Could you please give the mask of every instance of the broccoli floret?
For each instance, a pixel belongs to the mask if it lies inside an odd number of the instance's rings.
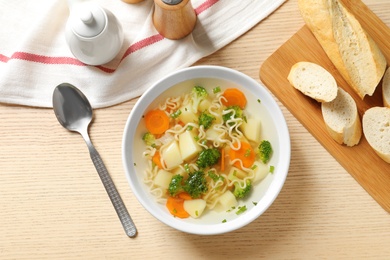
[[[239,106],[235,105],[234,106],[230,106],[223,110],[225,111],[232,110],[231,112],[227,113],[222,116],[224,122],[228,121],[229,120],[233,117],[234,118],[243,118],[243,111]]]
[[[264,140],[259,144],[258,148],[258,152],[260,157],[260,159],[264,164],[268,163],[272,155],[273,151],[271,144],[268,140]]]
[[[221,156],[221,154],[219,150],[215,148],[210,148],[202,151],[200,153],[196,162],[197,166],[203,169],[211,166],[217,163]]]
[[[208,93],[206,89],[204,87],[200,86],[194,86],[191,92],[192,104],[193,111],[197,111],[199,104],[208,97]]]
[[[204,127],[204,129],[208,129],[212,124],[215,119],[216,121],[216,118],[210,114],[206,112],[202,112],[199,117],[198,119],[199,123],[199,125],[203,125]]]
[[[209,171],[208,173],[208,177],[209,177],[215,182],[219,181],[219,180],[223,181],[224,179],[224,177],[213,172],[214,171]]]
[[[246,180],[245,187],[241,187],[245,184],[241,182],[234,182],[234,189],[233,193],[236,198],[244,198],[249,195],[250,190],[251,192],[252,187],[252,183],[250,180]]]
[[[168,188],[168,191],[171,196],[175,196],[176,195],[182,191],[183,191],[183,176],[178,174],[176,176],[175,174],[172,178]]]
[[[155,143],[156,139],[154,135],[149,132],[148,132],[144,134],[142,138],[146,145],[151,146],[155,146]]]
[[[201,197],[202,194],[206,193],[208,189],[207,184],[207,182],[204,171],[196,171],[192,173],[189,173],[189,177],[185,180],[183,187],[184,191],[186,191],[193,198],[197,198]]]

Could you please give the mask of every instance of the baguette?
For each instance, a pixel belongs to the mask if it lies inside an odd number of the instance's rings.
[[[349,94],[349,93],[338,87],[337,97],[333,101],[329,102],[322,103],[321,106],[322,114],[328,131],[331,136],[337,143],[341,144],[345,144],[348,146],[353,146],[358,144],[361,138],[362,132],[361,122],[358,113],[356,104],[353,98]]]
[[[382,89],[383,105],[387,107],[390,107],[390,68],[388,68],[384,76],[382,84]]]
[[[363,131],[365,136],[367,140],[370,145],[378,155],[381,158],[388,163],[390,163],[390,108],[386,107],[372,107],[365,112],[363,116]]]
[[[367,95],[371,96],[374,92],[384,74],[386,67],[386,59],[372,38],[366,33],[352,13],[347,10],[339,0],[298,0],[299,8],[303,19],[341,75],[362,99]]]
[[[300,91],[304,94],[320,102],[327,102],[331,101],[335,99],[337,94],[337,84],[333,76],[329,72],[319,65],[309,62],[298,62],[291,67],[290,72],[288,76],[289,81],[292,86]]]

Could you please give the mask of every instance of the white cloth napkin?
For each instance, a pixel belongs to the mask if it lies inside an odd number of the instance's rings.
[[[121,51],[113,61],[101,66],[91,66],[83,64],[73,56],[66,42],[64,32],[69,13],[69,9],[66,0],[0,0],[0,102],[41,107],[52,107],[52,92],[58,84],[65,82],[73,84],[84,92],[94,108],[110,106],[126,101],[141,95],[152,84],[166,75],[178,69],[189,66],[198,60],[223,47],[247,31],[279,7],[286,0],[192,0],[192,5],[197,13],[198,21],[192,34],[180,40],[169,40],[160,35],[153,26],[152,17],[154,5],[153,0],[145,0],[138,4],[128,4],[118,0],[91,0],[110,10],[117,18],[123,27],[125,39]]]

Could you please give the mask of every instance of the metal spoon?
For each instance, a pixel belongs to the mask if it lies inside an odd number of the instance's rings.
[[[55,88],[53,94],[53,107],[55,115],[62,126],[68,130],[80,133],[84,139],[88,147],[90,154],[92,160],[113,205],[117,213],[127,235],[130,237],[136,236],[137,232],[136,228],[119,194],[100,156],[92,143],[88,134],[88,129],[89,125],[92,120],[92,109],[89,102],[82,92],[72,85],[67,83],[62,83]]]

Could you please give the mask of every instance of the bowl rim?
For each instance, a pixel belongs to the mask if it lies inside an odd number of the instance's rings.
[[[215,235],[230,232],[245,226],[256,219],[266,211],[273,203],[279,194],[283,187],[288,174],[291,157],[291,144],[289,130],[284,116],[274,97],[270,93],[268,89],[262,84],[242,72],[226,67],[211,65],[200,65],[186,68],[175,71],[151,85],[138,100],[132,109],[127,119],[122,138],[122,161],[128,183],[133,193],[141,205],[154,217],[168,226],[186,233],[202,235]],[[250,86],[258,87],[262,93],[267,96],[267,100],[272,104],[272,116],[277,118],[281,125],[278,128],[278,139],[283,141],[283,150],[279,152],[286,160],[283,162],[278,162],[278,178],[274,178],[267,190],[273,186],[274,193],[266,192],[262,198],[262,203],[261,207],[256,206],[257,210],[251,210],[245,214],[230,221],[228,225],[224,223],[209,225],[204,229],[200,229],[198,224],[184,222],[179,225],[174,225],[174,217],[170,220],[159,217],[146,199],[141,196],[137,190],[139,189],[132,180],[130,173],[136,171],[133,164],[126,164],[128,155],[126,148],[129,143],[132,148],[136,127],[130,127],[134,124],[138,124],[140,118],[145,110],[160,94],[177,84],[191,79],[206,78],[221,79],[234,82],[237,78],[246,82]],[[143,111],[137,118],[137,111]],[[133,158],[130,158],[131,163]]]

